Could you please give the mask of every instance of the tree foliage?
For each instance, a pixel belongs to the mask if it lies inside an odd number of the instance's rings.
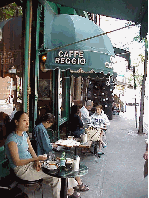
[[[133,40],[133,41],[137,41],[143,43],[147,46],[147,50],[148,48],[148,40],[146,35],[146,38],[142,38],[142,41],[139,34],[138,36],[134,37]]]
[[[17,5],[16,3],[12,3],[8,5],[1,8],[0,9],[0,21],[3,21],[13,17],[22,15],[22,7]]]
[[[135,77],[132,73],[130,76],[130,78],[128,78],[128,83],[131,83],[132,86],[134,86],[134,76],[135,78],[136,87],[141,87],[142,83],[143,75],[139,74],[138,71],[135,73]]]

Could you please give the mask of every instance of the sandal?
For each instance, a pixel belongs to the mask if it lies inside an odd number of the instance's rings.
[[[68,198],[80,198],[80,193],[79,193],[75,191],[74,192],[72,195],[68,195]]]
[[[85,186],[83,183],[81,185],[77,185],[77,186],[73,188],[77,191],[79,191],[84,192],[89,190],[89,188],[86,184]]]

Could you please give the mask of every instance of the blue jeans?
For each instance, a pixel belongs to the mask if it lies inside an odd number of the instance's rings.
[[[84,133],[85,129],[81,129],[77,130],[73,132],[72,133],[73,136],[77,138],[80,138],[80,135]]]

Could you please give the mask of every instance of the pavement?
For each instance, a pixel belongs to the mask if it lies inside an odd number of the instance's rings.
[[[82,181],[89,186],[90,190],[86,192],[81,192],[81,198],[148,198],[148,177],[144,178],[143,171],[144,166],[144,162],[143,155],[145,151],[145,140],[147,137],[147,135],[139,135],[138,136],[134,118],[129,115],[132,113],[132,108],[129,108],[126,113],[120,113],[120,115],[114,115],[112,120],[110,122],[110,126],[107,131],[106,136],[107,147],[102,150],[106,153],[99,158],[91,154],[84,155],[80,155],[81,159],[81,162],[88,166],[88,174],[82,177]],[[52,198],[50,187],[44,185],[43,194],[44,192],[44,198]],[[37,192],[35,195],[36,198],[41,198],[41,193]],[[32,197],[32,195],[28,193],[29,197]]]
[[[144,162],[143,155],[145,151],[145,139],[148,137],[145,135],[141,136],[137,134],[137,130],[135,127],[135,123],[134,119],[127,119],[126,113],[118,115],[114,115],[112,120],[109,122],[111,123],[106,136],[107,143],[107,147],[103,149],[106,154],[97,159],[94,156],[84,159],[84,161],[89,168],[89,174],[83,177],[83,181],[88,184],[90,188],[89,192],[80,193],[82,198],[100,198],[98,197],[105,198],[144,198],[148,197],[148,177],[144,178],[143,171],[144,166]]]

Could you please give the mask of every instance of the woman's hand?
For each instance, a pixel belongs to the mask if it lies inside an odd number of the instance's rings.
[[[59,146],[57,144],[53,143],[52,142],[52,146],[53,148],[57,148]]]
[[[41,163],[39,161],[35,161],[34,163],[34,167],[37,172],[39,172],[41,169]]]
[[[45,155],[39,155],[38,157],[38,161],[43,161],[47,159],[47,156]]]
[[[78,114],[81,119],[81,112],[80,109]]]
[[[39,161],[43,161],[47,159],[47,155],[40,155],[36,158],[39,160],[34,161],[34,168],[37,169],[35,170],[39,172],[41,169],[41,162]]]

